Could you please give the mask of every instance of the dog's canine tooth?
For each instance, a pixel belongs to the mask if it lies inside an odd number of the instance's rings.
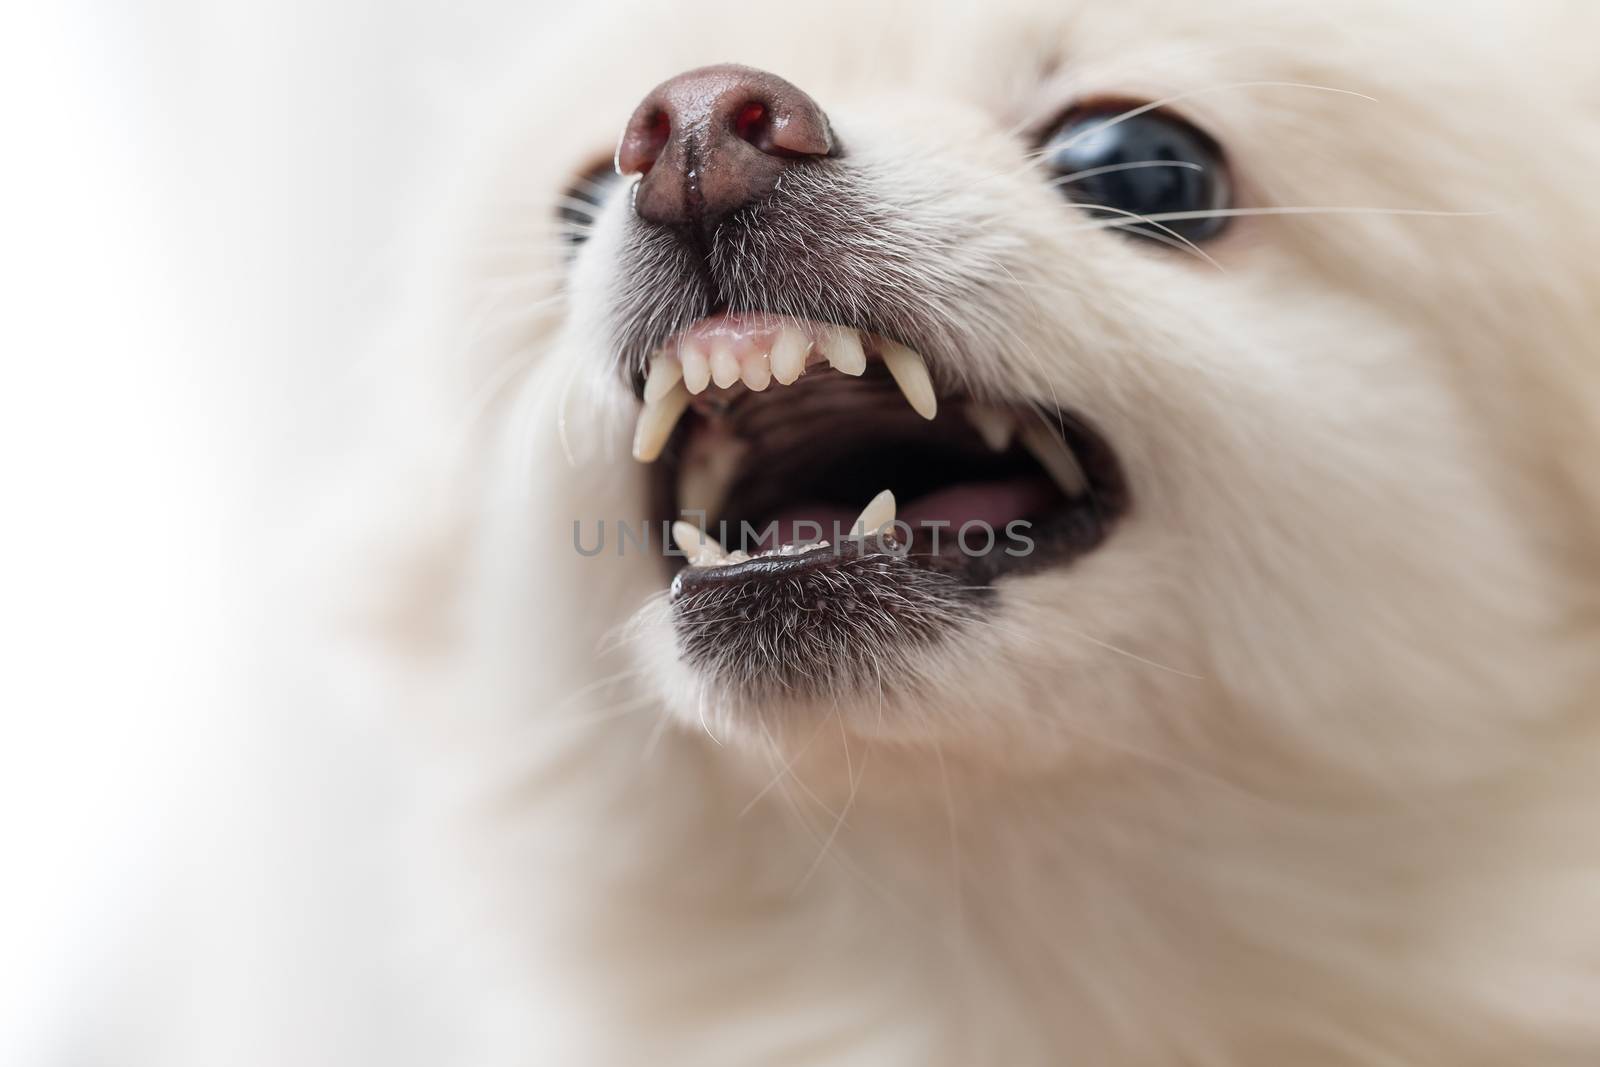
[[[718,340],[712,343],[709,362],[712,380],[720,388],[727,388],[738,382],[740,377],[740,362],[730,341]]]
[[[781,329],[773,345],[770,357],[770,366],[773,375],[780,384],[789,385],[798,379],[804,371],[806,358],[811,348],[811,341],[800,331],[791,326],[784,325]]]
[[[770,384],[773,378],[768,356],[764,354],[757,354],[741,361],[741,380],[751,390],[757,392],[764,391]]]
[[[652,357],[644,386],[644,400],[647,404],[655,401],[666,395],[684,376],[683,366],[676,357],[663,353]]]
[[[892,492],[886,489],[875,496],[859,515],[851,529],[850,537],[866,537],[876,533],[896,518],[896,502]]]
[[[864,348],[856,331],[836,326],[827,326],[818,341],[818,346],[831,366],[842,373],[853,376],[860,376],[866,370],[866,357]]]
[[[937,398],[923,357],[918,353],[896,342],[887,340],[882,343],[879,353],[891,375],[913,409],[926,420],[933,420],[937,412]]]
[[[692,524],[680,519],[672,524],[671,531],[673,539],[679,549],[688,557],[691,566],[711,566],[722,562],[726,557],[726,553],[720,544]]]
[[[1060,489],[1070,498],[1076,498],[1087,490],[1087,478],[1072,451],[1050,426],[1041,421],[1030,420],[1021,427],[1021,439],[1028,451],[1037,459]]]
[[[707,388],[711,380],[711,376],[707,352],[701,344],[686,337],[680,344],[678,350],[678,358],[682,371],[682,378],[689,393],[697,395]]]
[[[1016,432],[1016,419],[1009,413],[983,404],[969,403],[964,407],[964,414],[991,451],[1001,453],[1008,449]]]
[[[658,457],[677,423],[686,410],[691,397],[684,383],[680,382],[658,400],[645,404],[637,420],[632,451],[634,458],[642,462],[652,462]]]

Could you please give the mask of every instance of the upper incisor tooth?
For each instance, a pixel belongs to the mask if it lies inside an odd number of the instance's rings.
[[[819,346],[830,365],[840,372],[854,376],[863,374],[867,365],[864,348],[856,331],[838,326],[827,326],[818,342]]]
[[[873,498],[860,514],[851,530],[851,537],[862,537],[874,534],[896,519],[896,501],[891,491],[886,489]]]
[[[659,399],[671,390],[674,385],[683,378],[683,366],[676,357],[666,354],[659,354],[651,359],[644,388],[644,401],[648,403]]]
[[[1071,450],[1052,428],[1039,421],[1031,420],[1025,422],[1021,428],[1021,435],[1024,444],[1045,469],[1060,489],[1069,497],[1077,497],[1087,489],[1087,480],[1081,467]]]
[[[920,354],[896,342],[887,340],[882,343],[879,352],[891,375],[914,410],[929,421],[935,418],[937,411],[937,399],[926,364]]]
[[[727,388],[738,382],[740,377],[740,362],[730,342],[723,340],[713,342],[710,355],[710,368],[712,379],[719,388]]]
[[[772,374],[780,384],[789,385],[798,379],[804,371],[806,359],[811,347],[811,341],[796,328],[787,325],[782,327],[773,345],[770,357],[770,363]]]
[[[997,453],[1007,451],[1016,431],[1016,420],[1010,413],[983,404],[969,403],[964,409],[966,417],[975,428],[990,450]]]
[[[634,458],[642,462],[652,462],[659,456],[674,428],[689,404],[690,395],[681,381],[657,401],[645,403],[637,421],[632,450]]]
[[[685,338],[679,345],[678,356],[682,371],[682,378],[689,392],[697,395],[705,390],[710,382],[710,371],[707,353],[702,345]]]
[[[679,520],[672,524],[671,531],[674,542],[694,566],[704,566],[721,561],[727,555],[720,544],[689,522]]]
[[[764,391],[771,384],[772,376],[768,355],[756,354],[741,361],[741,379],[748,388],[756,392]]]

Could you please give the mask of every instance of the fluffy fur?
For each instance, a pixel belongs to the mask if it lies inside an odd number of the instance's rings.
[[[510,1059],[559,1063],[1275,1065],[1594,1064],[1600,1056],[1600,466],[1600,221],[1591,192],[1600,164],[1596,75],[1562,43],[1593,41],[1593,12],[1573,4],[1499,5],[1011,0],[1002,4],[604,7],[551,37],[520,108],[487,139],[487,178],[469,180],[429,295],[419,363],[394,363],[404,481],[402,560],[381,575],[392,647],[462,783],[472,848],[447,859],[486,889],[492,938],[525,1013],[502,1038]],[[1012,399],[1054,399],[1095,419],[1124,462],[1135,505],[1108,542],[1070,567],[1011,580],[948,641],[909,652],[888,678],[787,701],[743,699],[680,657],[655,556],[578,556],[571,521],[643,516],[644,482],[625,445],[635,403],[617,376],[617,259],[626,250],[626,201],[613,198],[570,268],[552,216],[570,176],[607,153],[637,98],[673,72],[726,59],[779,72],[822,102],[845,144],[867,216],[835,257],[856,257],[858,285],[900,285],[968,388]],[[1067,205],[1030,165],[1019,131],[1083,95],[1172,99],[1226,147],[1248,206],[1295,212],[1243,217],[1200,258],[1132,240]],[[664,322],[686,314],[666,291],[652,307]]]

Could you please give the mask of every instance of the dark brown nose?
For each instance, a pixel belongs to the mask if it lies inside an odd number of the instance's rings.
[[[622,176],[643,175],[634,192],[634,209],[640,217],[666,226],[705,226],[771,192],[786,169],[800,160],[826,156],[833,150],[833,138],[825,114],[804,92],[773,74],[740,65],[724,64],[695,69],[666,80],[647,95],[624,128],[615,163]]]

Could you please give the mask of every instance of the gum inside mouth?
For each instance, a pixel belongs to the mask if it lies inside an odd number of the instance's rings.
[[[1127,503],[1120,472],[1110,448],[1081,418],[1050,406],[978,400],[959,391],[939,390],[922,356],[902,343],[847,327],[764,314],[713,315],[668,340],[651,358],[641,385],[644,404],[633,441],[635,459],[652,464],[652,507],[659,519],[680,520],[673,528],[685,569],[674,582],[674,594],[687,595],[706,582],[757,581],[892,551],[908,566],[934,570],[980,586],[1008,574],[1064,564],[1098,544]]]

